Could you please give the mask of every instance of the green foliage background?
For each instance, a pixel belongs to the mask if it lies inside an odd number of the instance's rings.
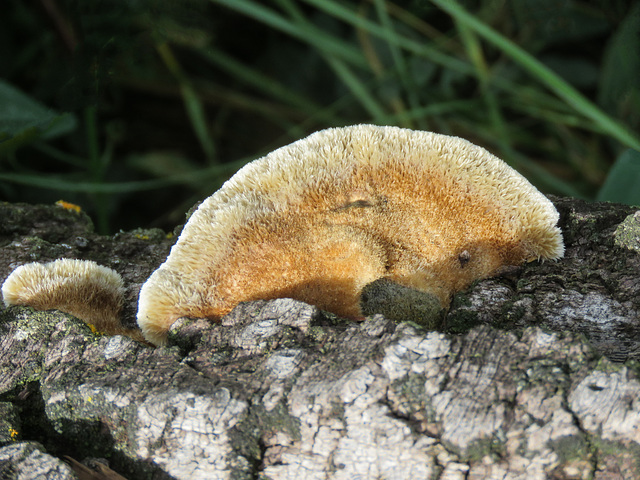
[[[640,4],[632,0],[261,0],[4,0],[0,31],[0,193],[2,200],[52,203],[60,198],[83,206],[103,233],[143,226],[174,227],[192,204],[211,194],[244,163],[321,128],[361,123],[390,124],[461,136],[483,146],[510,163],[544,192],[640,204]]]

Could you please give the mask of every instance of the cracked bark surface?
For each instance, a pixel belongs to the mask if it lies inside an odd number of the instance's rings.
[[[0,477],[5,478],[41,478],[39,468],[49,468],[54,478],[76,478],[60,458],[106,458],[111,468],[128,479],[301,479],[417,479],[627,479],[640,478],[640,382],[638,376],[640,289],[640,216],[633,207],[556,199],[567,246],[567,257],[558,263],[532,263],[501,278],[479,282],[456,297],[442,332],[429,332],[410,322],[397,324],[377,314],[359,323],[337,318],[306,304],[287,299],[242,304],[215,326],[203,320],[181,320],[171,329],[168,347],[153,349],[123,337],[95,336],[83,323],[66,314],[17,307],[0,311]],[[0,273],[3,279],[15,265],[65,256],[94,259],[121,272],[134,299],[142,281],[164,258],[172,241],[156,230],[123,233],[110,238],[93,235],[86,217],[54,208],[0,205]],[[135,305],[129,307],[127,320],[131,322]]]

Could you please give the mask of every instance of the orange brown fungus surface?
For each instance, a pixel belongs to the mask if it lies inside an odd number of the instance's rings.
[[[114,333],[114,317],[119,315],[123,305],[124,287],[122,278],[113,270],[90,261],[67,259],[61,259],[46,264],[31,263],[18,267],[6,280],[2,286],[3,301],[8,305],[27,305],[39,310],[57,309],[82,319],[102,333]]]
[[[343,316],[360,317],[360,294],[365,285],[382,278],[434,295],[445,308],[454,293],[467,287],[472,281],[494,275],[499,268],[538,259],[558,259],[564,251],[556,210],[552,203],[519,174],[485,150],[459,138],[393,127],[359,126],[323,130],[246,165],[193,213],[165,263],[142,286],[137,320],[147,341],[162,343],[171,324],[180,317],[220,319],[241,301],[286,297],[298,299]]]

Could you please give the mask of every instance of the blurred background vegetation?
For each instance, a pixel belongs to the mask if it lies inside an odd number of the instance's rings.
[[[132,0],[4,0],[0,31],[0,199],[13,202],[52,203],[60,199],[81,205],[103,233],[138,227],[159,227],[169,230],[184,220],[184,211],[210,194],[246,162],[322,128],[360,123],[390,124],[460,136],[485,147],[525,174],[543,192],[640,204],[640,4],[634,0]]]

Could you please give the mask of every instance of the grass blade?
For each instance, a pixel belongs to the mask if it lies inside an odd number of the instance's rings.
[[[640,150],[640,139],[605,113],[574,88],[530,54],[479,20],[468,12],[454,0],[430,0],[435,4],[450,15],[457,21],[465,25],[506,54],[538,80],[576,110],[600,126],[602,130],[628,147]]]

